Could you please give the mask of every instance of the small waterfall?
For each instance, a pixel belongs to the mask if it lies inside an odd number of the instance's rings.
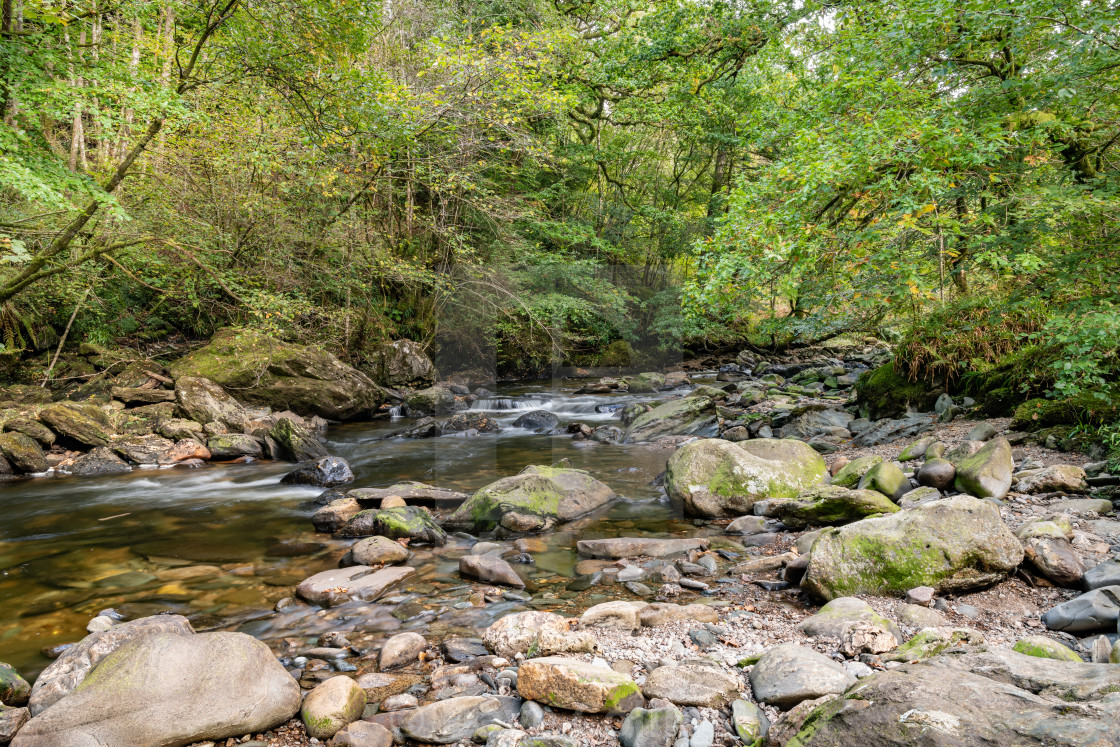
[[[396,419],[404,417],[403,409],[403,405],[396,405],[389,408],[389,414],[392,419]]]
[[[515,410],[544,409],[548,409],[550,404],[549,400],[535,399],[494,398],[490,399],[479,399],[473,404],[471,409],[476,410],[504,411]]]

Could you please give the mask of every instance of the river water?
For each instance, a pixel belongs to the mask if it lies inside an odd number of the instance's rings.
[[[239,629],[266,640],[315,635],[341,626],[385,633],[404,628],[432,632],[474,632],[522,601],[511,599],[484,605],[470,603],[471,588],[457,576],[457,558],[470,548],[470,539],[454,537],[444,548],[417,548],[409,564],[419,571],[402,590],[374,604],[355,602],[324,612],[298,604],[280,614],[272,611],[278,601],[293,596],[295,583],[316,572],[332,568],[350,543],[313,532],[309,518],[317,507],[310,502],[321,489],[279,485],[290,464],[261,463],[242,465],[211,464],[199,469],[138,470],[123,476],[39,479],[0,485],[0,658],[31,678],[49,663],[41,648],[80,639],[90,618],[110,607],[130,618],[167,611],[188,615],[197,629]],[[597,413],[596,407],[681,395],[573,395],[579,383],[546,381],[501,386],[497,398],[475,403],[504,427],[500,433],[430,439],[385,438],[412,422],[406,419],[339,426],[327,432],[328,450],[349,460],[357,479],[350,487],[384,487],[405,479],[468,492],[532,464],[552,464],[564,458],[611,486],[622,499],[599,512],[542,537],[548,548],[533,554],[534,564],[523,567],[537,608],[563,608],[601,601],[602,594],[579,595],[565,589],[577,561],[574,551],[576,538],[697,533],[652,483],[670,453],[664,449],[637,445],[608,445],[511,428],[514,420],[529,409],[551,409],[564,425],[574,421],[596,424],[616,422],[614,413]]]

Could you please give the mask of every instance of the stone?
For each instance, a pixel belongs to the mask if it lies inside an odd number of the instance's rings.
[[[862,654],[877,654],[886,653],[898,647],[898,640],[896,636],[884,626],[874,623],[862,621],[855,623],[847,628],[841,637],[839,651],[848,658],[855,658]]]
[[[305,463],[282,477],[280,483],[287,485],[308,485],[327,488],[340,486],[354,481],[354,476],[348,463],[340,457],[324,456],[312,462]]]
[[[78,457],[68,464],[64,463],[58,466],[59,470],[75,476],[89,477],[110,474],[120,474],[131,472],[132,468],[109,449],[105,447],[97,447]]]
[[[931,627],[940,627],[948,624],[946,618],[939,612],[930,608],[913,604],[900,604],[895,613],[900,624],[911,628],[920,629]]]
[[[452,412],[461,405],[452,391],[445,386],[435,385],[412,393],[407,397],[406,402],[410,410],[417,411],[428,414],[438,415]]]
[[[692,395],[681,399],[663,402],[656,407],[637,416],[628,426],[624,432],[624,443],[636,443],[653,441],[666,436],[696,435],[715,430],[717,414],[715,402],[707,396],[698,396]]]
[[[1048,629],[1071,633],[1116,632],[1120,612],[1120,586],[1105,586],[1087,592],[1073,599],[1055,606],[1042,615],[1042,621]]]
[[[428,643],[422,635],[414,632],[404,632],[390,637],[381,648],[378,659],[378,666],[381,671],[386,671],[408,665],[418,660],[421,654],[427,649]]]
[[[190,635],[195,633],[186,618],[178,615],[159,615],[121,623],[106,631],[89,635],[67,649],[38,676],[30,696],[30,707],[33,715],[37,715],[67,695],[79,685],[94,666],[123,645],[137,639],[155,635]]]
[[[886,496],[896,503],[907,492],[911,489],[910,483],[901,470],[894,462],[883,461],[871,467],[860,480],[858,486],[862,490],[874,490]]]
[[[1010,488],[1014,463],[1010,445],[1005,438],[999,437],[987,443],[974,454],[966,457],[955,463],[956,473],[954,484],[957,490],[981,498],[1003,498]]]
[[[363,565],[367,566],[392,565],[407,561],[411,554],[406,548],[396,541],[380,536],[376,536],[361,540],[352,547],[343,559],[343,565]]]
[[[377,672],[365,672],[357,677],[356,681],[366,694],[367,703],[381,703],[391,697],[403,693],[421,682],[421,678],[417,675],[404,673],[398,674],[392,674]]]
[[[387,712],[410,709],[418,707],[418,699],[413,695],[409,693],[402,693],[386,698],[380,705],[381,712]]]
[[[192,376],[183,376],[176,381],[175,395],[181,409],[187,414],[188,418],[199,423],[219,423],[238,432],[248,425],[250,417],[244,406],[227,393],[222,386],[207,378]]]
[[[1023,558],[1023,547],[1002,521],[998,509],[992,504],[967,496],[955,496],[882,517],[870,518],[839,528],[824,530],[813,545],[809,565],[801,584],[813,596],[827,600],[858,594],[900,595],[917,586],[929,586],[941,593],[954,593],[982,588],[996,583],[1017,567]]]
[[[38,413],[38,418],[60,436],[89,447],[106,447],[115,431],[108,415],[96,405],[70,402],[59,402],[44,406]]]
[[[401,730],[405,737],[422,743],[449,744],[470,739],[480,727],[498,722],[510,724],[520,715],[521,702],[518,698],[494,696],[465,696],[454,697],[428,704],[409,712],[401,723]]]
[[[630,711],[619,732],[618,738],[622,747],[673,747],[683,719],[680,710],[674,707],[652,709],[636,708]]]
[[[1083,585],[1086,590],[1093,590],[1108,586],[1120,586],[1120,561],[1111,559],[1103,562],[1086,571],[1083,576]]]
[[[1040,536],[1032,536],[1024,541],[1025,556],[1043,576],[1061,586],[1072,587],[1081,585],[1085,569],[1080,557],[1066,537]]]
[[[169,368],[178,392],[184,377],[205,377],[229,391],[236,391],[241,400],[250,404],[270,407],[275,411],[289,410],[302,415],[316,415],[327,419],[344,421],[371,417],[385,400],[385,392],[366,375],[340,361],[333,355],[318,348],[284,342],[247,328],[224,328],[217,331],[208,344],[175,361]]]
[[[549,656],[559,654],[596,652],[598,645],[595,637],[585,632],[571,632],[565,618],[557,614],[540,611],[530,611],[511,614],[501,618],[489,626],[483,634],[483,641],[490,650],[500,656],[511,659],[518,653],[528,656]]]
[[[911,604],[927,607],[931,604],[936,591],[934,588],[927,586],[920,586],[908,590],[905,597],[907,602]]]
[[[889,630],[896,639],[896,644],[902,640],[901,633],[893,622],[875,612],[873,608],[865,601],[855,597],[841,597],[828,602],[815,614],[798,623],[797,629],[812,637],[823,637],[837,639],[842,639],[850,628],[858,623],[869,623]]]
[[[885,444],[916,436],[932,428],[934,423],[930,417],[919,416],[900,419],[887,419],[879,420],[870,427],[857,434],[853,439],[852,444],[858,448],[863,448]]]
[[[538,704],[530,700],[526,700],[522,705],[518,720],[521,726],[527,729],[531,729],[543,723],[545,716],[543,708]]]
[[[966,436],[967,441],[981,442],[985,442],[998,435],[999,431],[989,423],[983,422],[973,427]]]
[[[641,615],[642,610],[650,605],[640,601],[612,601],[595,605],[585,611],[579,620],[582,626],[632,631],[642,628]]]
[[[1120,670],[1113,665],[1065,661],[1044,657],[1032,656],[1004,648],[981,647],[971,651],[936,657],[930,663],[943,669],[950,680],[962,672],[982,673],[986,677],[1037,694],[1057,695],[1066,704],[1081,701],[1097,700],[1103,696],[1120,691]]]
[[[874,466],[883,462],[883,457],[876,455],[857,457],[843,465],[833,477],[832,484],[837,486],[849,488],[856,488],[864,474]]]
[[[538,432],[549,432],[559,426],[559,418],[553,413],[546,410],[534,410],[523,414],[514,421],[512,426],[516,428],[521,428]]]
[[[429,385],[435,381],[437,374],[436,368],[421,344],[408,339],[402,339],[382,344],[374,349],[371,353],[366,367],[373,379],[379,384],[392,387],[412,387]]]
[[[480,489],[457,509],[444,523],[449,528],[476,532],[491,531],[498,527],[510,532],[545,531],[602,507],[617,497],[614,491],[585,471],[561,467],[529,466],[516,476],[503,478]]]
[[[710,540],[703,538],[688,539],[680,538],[666,539],[639,537],[618,537],[613,538],[577,541],[577,550],[580,555],[595,558],[624,559],[644,556],[653,557],[669,557],[682,554],[694,550],[703,550],[709,548]]]
[[[709,721],[704,719],[695,729],[689,740],[689,747],[712,747],[714,743],[714,725]]]
[[[315,512],[311,519],[313,526],[317,532],[335,532],[340,530],[353,518],[363,510],[355,498],[345,497],[330,502]]]
[[[693,706],[721,709],[737,698],[741,688],[739,679],[708,662],[689,662],[673,666],[661,666],[649,673],[642,687],[643,694],[648,698],[662,698],[676,705]]]
[[[221,461],[237,459],[241,457],[251,457],[257,460],[263,456],[263,448],[261,440],[250,435],[232,433],[215,435],[208,438],[206,446],[214,460]]]
[[[1083,468],[1072,465],[1051,465],[1017,481],[1016,488],[1017,492],[1032,494],[1057,492],[1068,493],[1083,493],[1087,491],[1086,474]]]
[[[958,647],[978,646],[984,643],[984,638],[979,632],[965,628],[931,627],[920,631],[892,652],[881,656],[884,661],[912,662],[930,659],[948,649]]]
[[[370,567],[360,565],[343,569],[323,571],[306,579],[298,585],[296,591],[297,595],[309,603],[329,607],[352,600],[374,601],[390,588],[414,574],[414,568],[402,566],[395,566],[376,570]]]
[[[1106,514],[1113,511],[1113,506],[1112,502],[1106,499],[1065,499],[1051,503],[1051,510],[1059,512],[1063,512],[1097,514]]]
[[[756,535],[766,533],[770,531],[767,518],[766,517],[751,515],[745,515],[734,520],[726,527],[725,533],[729,534]]]
[[[741,741],[746,745],[752,745],[761,744],[768,734],[770,726],[769,720],[763,711],[758,706],[751,702],[743,699],[738,699],[732,703],[732,724]]]
[[[626,713],[645,704],[639,686],[627,675],[577,659],[558,657],[528,658],[518,669],[517,687],[520,697],[545,703],[553,707],[587,713]]]
[[[27,436],[44,446],[54,445],[57,436],[48,428],[36,420],[23,417],[13,417],[4,422],[3,431],[17,432]]]
[[[335,734],[333,738],[328,744],[332,747],[391,747],[394,743],[393,734],[382,725],[366,721],[354,721]]]
[[[701,439],[686,444],[673,453],[666,466],[665,484],[669,497],[684,504],[685,515],[705,517],[737,516],[750,513],[756,501],[766,499],[794,498],[803,491],[822,483],[827,473],[825,462],[813,448],[804,442],[788,439],[755,439],[733,443],[719,439]]]
[[[394,484],[386,488],[358,488],[347,491],[347,496],[354,498],[367,507],[388,508],[392,505],[385,505],[386,499],[393,498],[403,499],[405,505],[422,506],[437,509],[455,509],[465,501],[469,496],[465,494],[432,486],[421,482],[407,481]]]
[[[899,507],[903,509],[913,508],[936,500],[940,500],[943,496],[941,492],[936,488],[924,486],[909,491],[902,496],[898,503]]]
[[[243,633],[217,632],[188,635],[156,634],[133,638],[99,661],[79,686],[31,719],[16,736],[13,747],[77,746],[111,744],[178,746],[266,731],[286,722],[300,709],[300,691],[296,682],[264,644]]]
[[[22,433],[16,432],[5,432],[0,434],[0,451],[13,467],[23,473],[45,473],[48,467],[46,458],[38,442],[34,439]]]
[[[710,623],[714,624],[719,622],[718,612],[711,606],[700,604],[693,604],[681,605],[659,602],[646,605],[640,609],[640,615],[642,627],[654,627],[675,622],[683,621],[699,623]]]
[[[452,662],[462,662],[488,655],[488,650],[481,639],[467,638],[450,638],[442,642],[445,658]]]
[[[413,542],[441,546],[446,543],[446,533],[425,508],[418,506],[398,506],[379,510],[363,510],[353,516],[335,535],[341,538],[360,537],[377,535],[395,539],[406,538]]]
[[[931,436],[927,436],[915,441],[903,449],[898,456],[898,462],[905,462],[922,458],[926,455],[927,449],[937,440]]]
[[[300,711],[300,715],[309,736],[322,740],[330,739],[339,731],[362,716],[366,703],[366,694],[351,677],[335,676],[316,686],[305,698]]]
[[[784,709],[791,708],[801,702],[829,695],[842,693],[857,681],[840,664],[810,649],[794,644],[782,644],[765,652],[751,670],[749,677],[755,700]]]
[[[29,709],[20,707],[7,707],[0,705],[0,745],[7,745],[13,740],[18,732],[27,722],[30,718],[30,714]]]
[[[24,706],[28,703],[31,692],[31,685],[19,675],[15,668],[5,663],[0,662],[0,704],[11,706]]]
[[[808,526],[845,524],[873,515],[894,513],[901,509],[880,491],[868,489],[851,489],[830,485],[824,485],[803,491],[796,499],[778,502],[775,511],[777,518],[791,529],[802,529]]]
[[[281,416],[269,430],[267,436],[276,443],[278,453],[270,455],[275,459],[284,459],[295,462],[313,462],[328,457],[327,450],[315,431],[292,418]],[[338,459],[349,471],[349,467],[344,460]],[[346,482],[352,481],[352,474]],[[312,482],[298,484],[317,484]],[[344,476],[346,472],[339,472]]]
[[[459,574],[466,578],[474,578],[489,583],[494,583],[519,588],[525,588],[525,582],[515,571],[509,563],[493,554],[473,555],[462,556],[459,560]]]
[[[1072,650],[1059,642],[1045,636],[1036,635],[1024,637],[1015,643],[1012,650],[1025,655],[1071,662],[1081,663],[1082,659]]]
[[[778,434],[780,438],[792,438],[807,441],[818,435],[830,435],[837,431],[847,431],[847,426],[855,418],[851,414],[842,410],[811,410],[798,416],[780,428]]]
[[[947,490],[953,486],[956,476],[956,468],[950,461],[940,458],[930,458],[918,470],[915,475],[917,482],[922,486],[936,489],[940,491]]]

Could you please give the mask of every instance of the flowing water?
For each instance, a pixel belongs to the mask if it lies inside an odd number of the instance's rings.
[[[41,479],[0,485],[0,658],[31,677],[49,663],[41,648],[82,638],[89,618],[110,607],[131,618],[166,611],[187,615],[197,629],[238,629],[268,640],[319,634],[346,620],[361,631],[386,632],[404,627],[428,632],[477,631],[520,600],[477,606],[467,601],[473,589],[457,576],[457,558],[468,550],[472,540],[453,536],[445,548],[418,548],[409,564],[419,571],[404,590],[374,604],[354,602],[325,612],[299,605],[274,613],[276,602],[293,595],[295,584],[315,572],[335,567],[344,548],[353,543],[314,533],[309,520],[320,489],[279,485],[279,480],[292,466],[273,462],[242,465],[211,464],[199,469],[138,470],[123,476]],[[535,382],[501,387],[497,397],[474,404],[504,426],[500,433],[409,440],[388,436],[412,422],[404,418],[335,427],[328,432],[328,450],[349,460],[357,479],[350,487],[384,487],[402,480],[416,480],[467,493],[531,464],[551,464],[565,458],[611,486],[622,498],[604,510],[541,537],[548,545],[525,567],[537,608],[561,608],[578,604],[565,585],[574,574],[576,538],[696,531],[651,483],[663,469],[669,452],[654,447],[573,442],[568,435],[543,435],[512,427],[512,421],[529,409],[548,409],[560,418],[560,428],[575,420],[593,425],[616,422],[616,412],[597,412],[597,407],[678,395],[573,395],[576,383]]]

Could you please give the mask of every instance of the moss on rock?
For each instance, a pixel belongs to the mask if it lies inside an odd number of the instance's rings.
[[[912,382],[897,372],[892,364],[888,363],[861,376],[856,382],[855,389],[859,405],[867,410],[867,416],[873,420],[898,416],[904,414],[910,406],[923,412],[931,410],[938,395],[925,382]]]

